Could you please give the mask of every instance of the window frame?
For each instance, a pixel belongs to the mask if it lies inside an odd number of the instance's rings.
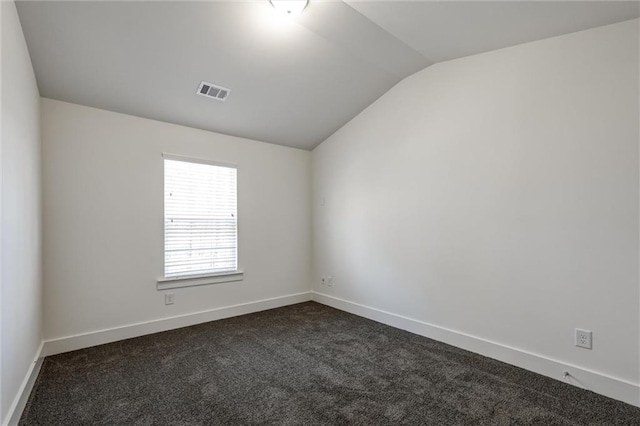
[[[157,279],[157,289],[162,290],[185,287],[197,286],[230,282],[242,281],[244,277],[244,272],[240,267],[240,257],[239,242],[240,228],[238,195],[239,179],[239,172],[237,164],[218,161],[163,152],[161,156],[162,168],[162,233],[163,237],[162,242],[162,272],[161,277]],[[165,223],[165,160],[169,160],[187,162],[222,167],[232,168],[236,169],[236,210],[237,214],[236,223],[236,271],[214,272],[210,273],[168,277],[164,277],[165,265],[165,234],[166,230]]]

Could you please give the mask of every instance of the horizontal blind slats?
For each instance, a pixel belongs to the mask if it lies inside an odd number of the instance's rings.
[[[172,277],[237,270],[237,170],[233,168],[183,161],[165,159],[165,277]]]

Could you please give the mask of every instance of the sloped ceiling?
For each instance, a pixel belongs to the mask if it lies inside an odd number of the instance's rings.
[[[18,9],[42,96],[109,110],[302,149],[312,149],[403,78],[434,63],[526,42],[639,17],[639,2],[586,1],[480,2],[311,1],[302,16],[292,21],[278,17],[267,0],[190,2],[19,1]],[[194,94],[201,79],[233,90],[224,103]]]

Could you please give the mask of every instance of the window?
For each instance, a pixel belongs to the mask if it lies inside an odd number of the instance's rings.
[[[237,244],[237,171],[235,166],[222,166],[200,160],[185,159],[164,154],[164,279],[158,282],[179,279],[238,273]]]

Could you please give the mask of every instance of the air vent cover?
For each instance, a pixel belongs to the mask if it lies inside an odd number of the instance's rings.
[[[231,90],[230,89],[219,86],[203,81],[200,84],[196,93],[199,95],[204,96],[218,100],[222,101],[226,100]]]

